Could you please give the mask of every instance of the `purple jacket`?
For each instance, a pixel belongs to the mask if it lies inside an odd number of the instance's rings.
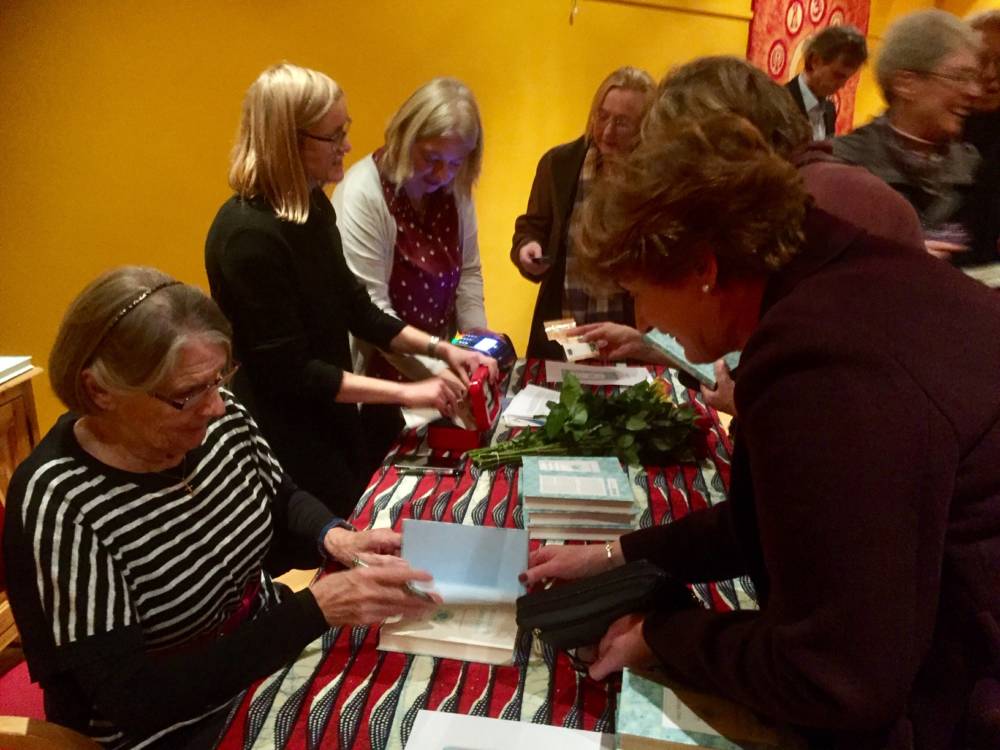
[[[877,239],[817,208],[807,216],[807,245],[801,254],[768,281],[759,325],[743,351],[735,397],[740,417],[729,500],[670,525],[636,532],[622,539],[626,559],[649,558],[689,582],[750,574],[762,605],[759,612],[718,613],[702,610],[649,615],[643,633],[673,676],[743,703],[774,719],[796,725],[826,745],[846,749],[1000,747],[1000,716],[989,731],[989,706],[1000,708],[1000,295],[914,247]]]

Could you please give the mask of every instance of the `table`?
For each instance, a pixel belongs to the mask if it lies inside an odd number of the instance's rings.
[[[401,750],[420,708],[541,723],[613,733],[618,680],[597,683],[574,672],[566,657],[521,632],[513,666],[496,666],[378,651],[376,627],[333,628],[305,649],[293,664],[252,686],[235,709],[220,748],[303,750],[334,748],[358,750]],[[398,477],[390,462],[395,454],[421,450],[425,434],[420,430],[405,433],[373,477],[353,516],[358,528],[399,527],[405,518],[508,527],[524,526],[517,491],[517,466],[482,473],[469,466],[460,477],[434,475]],[[729,482],[731,445],[715,411],[677,380],[675,371],[654,368],[666,381],[677,403],[689,403],[698,411],[706,433],[705,457],[695,464],[628,469],[641,510],[640,526],[666,523],[723,500]],[[750,581],[742,579],[694,586],[694,591],[705,604],[719,610],[755,608]],[[503,385],[508,396],[529,383],[544,383],[544,361],[518,361]]]

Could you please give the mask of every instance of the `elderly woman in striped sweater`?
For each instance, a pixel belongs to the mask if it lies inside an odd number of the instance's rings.
[[[431,604],[407,591],[405,583],[429,578],[388,554],[399,550],[399,536],[390,530],[356,532],[314,497],[298,489],[285,474],[250,416],[225,388],[236,368],[230,357],[230,327],[214,302],[199,291],[150,268],[127,267],[108,272],[89,285],[72,304],[62,323],[49,364],[54,389],[69,409],[15,473],[9,491],[4,545],[10,598],[32,677],[44,688],[48,718],[90,735],[109,747],[213,747],[230,703],[243,687],[279,668],[330,626],[374,623],[394,614],[424,614]],[[375,564],[329,575],[294,595],[282,592],[269,575],[293,567],[317,566],[325,556],[347,565],[360,558]]]

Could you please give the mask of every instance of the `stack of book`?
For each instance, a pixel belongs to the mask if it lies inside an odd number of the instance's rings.
[[[527,456],[523,459],[521,474],[521,494],[530,539],[603,541],[615,539],[635,528],[638,512],[628,476],[615,457],[553,457]]]

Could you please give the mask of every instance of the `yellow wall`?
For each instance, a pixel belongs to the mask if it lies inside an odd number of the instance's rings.
[[[970,14],[988,10],[1000,9],[1000,0],[938,0],[937,7],[960,16],[964,17]]]
[[[217,208],[228,195],[224,174],[243,92],[264,67],[283,59],[327,71],[345,87],[353,120],[351,162],[379,145],[386,118],[417,85],[438,74],[462,77],[478,95],[486,131],[485,167],[476,193],[489,318],[493,327],[509,331],[523,349],[536,289],[520,278],[507,259],[514,218],[523,210],[537,158],[549,147],[580,135],[593,89],[608,71],[625,63],[645,66],[657,78],[671,65],[698,54],[745,52],[747,21],[584,1],[571,28],[566,0],[419,0],[243,2],[8,0],[0,11],[0,97],[5,111],[0,121],[0,173],[3,177],[0,211],[0,353],[28,353],[44,366],[61,314],[74,294],[101,270],[123,263],[149,263],[206,288],[202,259],[204,236]],[[62,410],[45,383],[37,384],[41,424],[45,429]],[[707,5],[690,0],[685,5],[748,15],[749,0],[718,0]]]
[[[206,286],[202,262],[203,237],[219,204],[228,196],[225,173],[242,94],[262,68],[283,58],[328,72],[344,86],[354,121],[352,162],[379,145],[385,120],[408,93],[432,76],[447,74],[463,78],[479,97],[486,131],[486,159],[476,196],[490,322],[524,346],[536,289],[519,277],[507,259],[513,220],[523,210],[537,158],[549,147],[580,135],[592,92],[605,73],[624,63],[645,67],[657,78],[672,65],[702,54],[744,54],[750,0],[655,0],[682,8],[677,11],[582,0],[574,26],[569,26],[567,0],[385,0],[211,1],[7,0],[0,11],[0,176],[0,354],[30,354],[44,366],[63,309],[80,287],[102,270],[123,263],[153,264],[187,281]],[[897,14],[932,3],[873,1],[872,28],[876,34]],[[46,429],[62,409],[44,383],[37,384],[41,424]],[[859,122],[878,107],[859,107]]]

